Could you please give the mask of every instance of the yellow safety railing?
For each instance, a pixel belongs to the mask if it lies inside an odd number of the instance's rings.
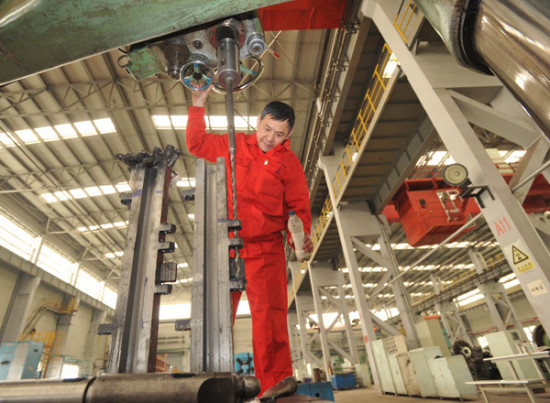
[[[407,6],[401,8],[396,16],[394,21],[394,25],[400,35],[405,43],[408,43],[408,40],[405,34],[406,31],[409,26],[412,19],[415,13],[417,6],[413,2],[413,0],[409,0]]]
[[[325,201],[320,215],[316,225],[313,232],[313,240],[316,246],[320,241],[322,233],[332,213],[332,204],[329,195]]]
[[[358,115],[343,156],[339,163],[338,168],[332,183],[335,194],[339,197],[345,186],[345,182],[351,174],[351,168],[355,161],[359,157],[358,153],[367,132],[370,124],[377,110],[382,95],[386,89],[386,85],[397,66],[397,61],[393,55],[388,45],[384,44],[379,61],[375,68],[371,81],[370,87],[366,92],[361,109]]]

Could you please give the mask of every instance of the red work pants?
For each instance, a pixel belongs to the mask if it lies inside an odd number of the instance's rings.
[[[247,282],[246,291],[250,307],[253,329],[253,355],[255,376],[261,381],[261,391],[259,397],[266,390],[288,376],[292,376],[292,364],[287,325],[287,286],[286,265],[283,244],[281,239],[271,241],[245,242],[241,255],[245,261],[245,271]],[[233,307],[233,317],[234,319],[241,293],[232,293]]]

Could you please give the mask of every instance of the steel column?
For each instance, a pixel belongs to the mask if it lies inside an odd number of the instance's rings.
[[[410,350],[420,347],[420,343],[418,337],[415,325],[415,320],[413,311],[411,301],[403,282],[403,277],[399,277],[396,281],[392,282],[391,286],[394,294],[398,311],[405,330],[407,344]],[[377,216],[379,223],[381,234],[378,240],[382,256],[389,260],[388,271],[395,277],[399,276],[399,269],[397,260],[391,246],[390,238],[388,234],[389,230],[389,226],[385,220],[385,216]]]
[[[328,339],[327,330],[324,321],[323,315],[324,311],[320,293],[319,292],[318,286],[316,283],[316,275],[313,273],[316,271],[315,266],[315,262],[311,262],[310,277],[312,285],[312,292],[316,315],[317,315],[317,322],[319,329],[320,338],[321,346],[323,357],[323,362],[327,379],[332,375],[332,371],[330,363],[330,350],[328,344]]]
[[[350,203],[346,205],[338,206],[336,203],[336,196],[334,190],[330,184],[336,172],[338,161],[338,157],[322,157],[319,161],[319,166],[324,172],[333,209],[334,218],[336,222],[344,256],[348,270],[356,305],[360,318],[361,327],[374,382],[376,385],[380,385],[378,372],[376,366],[372,349],[370,342],[376,340],[376,336],[374,328],[362,282],[361,274],[358,269],[358,263],[355,255],[352,237],[358,235],[364,235],[366,228],[372,227],[376,227],[376,223],[372,222],[373,217],[368,211],[368,206],[364,203]]]
[[[485,302],[489,310],[493,323],[497,326],[499,330],[506,331],[508,324],[514,324],[518,334],[523,342],[527,342],[528,338],[524,331],[518,316],[512,304],[502,283],[496,281],[491,283],[487,282],[485,283],[479,282],[478,288],[485,298]],[[481,253],[469,250],[468,254],[475,266],[476,272],[480,273],[484,271],[485,266],[483,257]]]
[[[20,272],[18,276],[17,282],[10,301],[7,312],[5,314],[4,324],[2,328],[2,333],[1,342],[14,342],[18,340],[18,336],[23,332],[28,317],[35,293],[40,283],[41,279],[37,277]]]

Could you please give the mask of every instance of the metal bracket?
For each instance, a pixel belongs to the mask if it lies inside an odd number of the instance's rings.
[[[488,192],[492,200],[494,200],[494,197],[489,187],[487,186],[469,186],[463,190],[460,194],[460,197],[465,198],[469,198],[474,197],[482,209],[486,207],[481,199],[481,195],[486,191]]]

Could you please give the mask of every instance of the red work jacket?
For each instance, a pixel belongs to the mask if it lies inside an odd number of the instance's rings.
[[[238,215],[243,227],[238,235],[245,240],[257,241],[281,238],[281,231],[285,231],[289,210],[294,210],[303,222],[305,232],[310,233],[311,219],[309,193],[303,169],[297,157],[290,149],[289,139],[265,153],[258,146],[256,134],[236,133],[236,174]],[[224,157],[227,169],[229,216],[232,217],[232,193],[228,144],[228,134],[218,135],[207,133],[204,118],[204,108],[190,106],[186,134],[186,143],[190,153],[213,163],[219,157]]]

